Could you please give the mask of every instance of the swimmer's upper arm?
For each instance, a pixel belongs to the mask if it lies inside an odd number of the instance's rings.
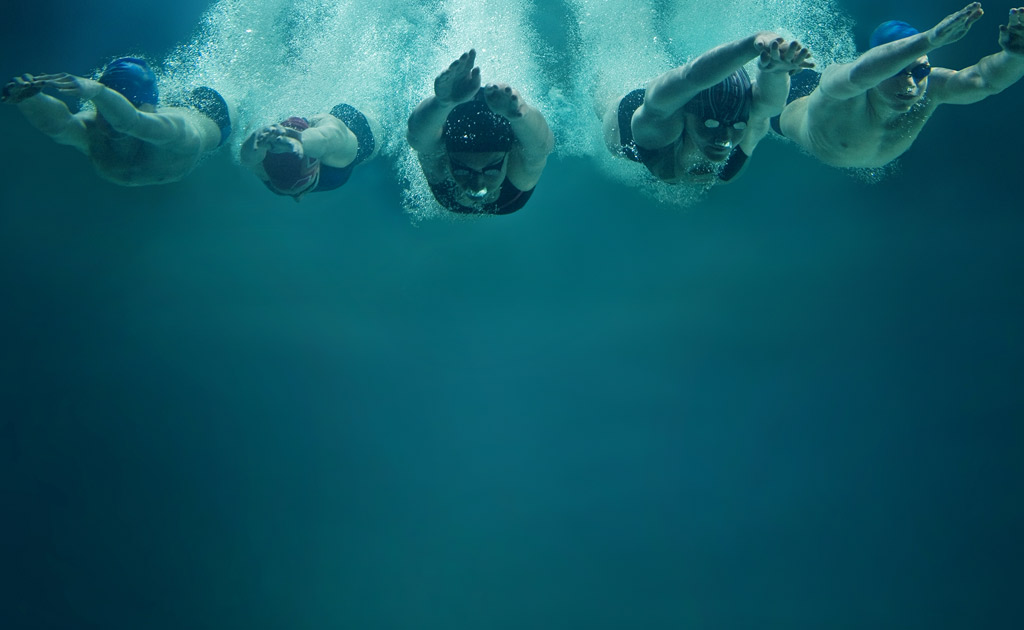
[[[819,96],[837,100],[847,100],[865,93],[875,85],[869,81],[857,81],[856,62],[845,64],[834,64],[825,68],[822,74],[820,82],[815,91]]]
[[[83,112],[70,116],[60,128],[56,128],[46,134],[59,144],[71,146],[83,153],[88,154],[88,129],[86,123],[87,114]]]
[[[531,190],[536,186],[542,174],[547,162],[547,153],[540,156],[529,156],[514,148],[509,155],[509,163],[507,176],[511,183],[521,190]]]
[[[446,163],[446,155],[443,151],[430,153],[426,152],[417,152],[417,156],[424,174],[429,184],[441,184],[449,179],[448,169]]]
[[[141,140],[156,145],[163,145],[176,142],[185,144],[194,138],[198,142],[199,135],[181,112],[160,112],[156,113],[138,112],[138,116],[130,127],[121,131]]]
[[[745,155],[750,156],[759,142],[766,136],[770,126],[770,121],[766,118],[751,118],[748,122],[747,130],[738,146],[743,151]]]

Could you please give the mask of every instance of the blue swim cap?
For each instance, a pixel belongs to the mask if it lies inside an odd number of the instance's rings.
[[[155,75],[145,60],[137,58],[125,57],[114,60],[107,65],[98,81],[121,94],[137,107],[143,104],[158,105],[158,91]]]
[[[891,20],[884,22],[877,27],[871,35],[869,41],[869,47],[872,48],[918,34],[919,31],[907,23],[902,21]]]
[[[725,125],[729,125],[739,122],[744,122],[748,121],[752,100],[752,86],[748,75],[743,68],[740,68],[721,82],[709,88],[702,91],[685,105],[685,111],[695,114],[703,120],[716,120]]]

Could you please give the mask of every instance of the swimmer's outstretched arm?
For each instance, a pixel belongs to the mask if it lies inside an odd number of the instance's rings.
[[[861,95],[894,75],[918,58],[936,49],[957,41],[966,35],[970,28],[983,14],[981,3],[975,2],[948,16],[935,26],[927,31],[872,48],[854,62],[829,66],[823,73],[818,90],[825,96],[839,100],[846,100]]]
[[[3,101],[15,104],[31,125],[58,143],[71,146],[88,155],[87,129],[81,116],[72,114],[64,102],[41,92],[43,85],[40,78],[27,74],[13,79],[3,88]]]
[[[635,111],[632,127],[636,144],[646,148],[655,149],[663,147],[674,141],[682,132],[682,119],[675,113],[700,92],[717,84],[748,62],[759,55],[775,41],[781,41],[780,37],[773,32],[763,31],[713,48],[685,65],[671,70],[653,79],[648,85],[643,104]]]
[[[492,84],[485,87],[484,96],[489,108],[510,121],[516,140],[516,144],[510,154],[508,175],[514,185],[521,190],[528,190],[534,188],[546,164],[547,157],[553,149],[554,143],[553,135],[543,115],[536,109],[524,101],[518,91],[505,84]]]
[[[155,145],[172,145],[168,147],[183,152],[192,152],[202,140],[198,131],[191,126],[184,117],[145,112],[138,109],[121,94],[97,81],[64,73],[55,75],[49,75],[45,78],[44,85],[58,90],[63,93],[93,102],[98,113],[117,131]]]
[[[933,86],[929,90],[939,102],[954,104],[970,104],[1002,91],[1024,77],[1024,7],[1010,9],[1008,24],[1000,26],[998,41],[1002,51],[985,57],[974,65],[958,72],[941,69],[933,71]]]
[[[454,107],[473,98],[479,89],[481,84],[480,69],[474,66],[476,54],[472,49],[455,61],[436,78],[434,84],[434,95],[427,98],[418,105],[409,118],[407,138],[412,148],[420,153],[431,154],[441,152],[443,148],[442,135],[443,126],[447,117]]]
[[[299,133],[301,141],[303,152],[306,157],[321,159],[323,164],[333,167],[342,168],[349,165],[354,161],[358,151],[358,142],[355,136],[343,122],[329,114],[318,114],[310,118],[311,127]]]
[[[745,154],[750,156],[758,142],[766,135],[770,125],[770,119],[781,114],[786,104],[790,86],[790,76],[805,69],[814,68],[814,63],[810,60],[811,52],[797,41],[782,41],[774,40],[770,46],[762,51],[758,63],[758,72],[752,88],[753,94],[751,110],[746,132],[740,145]]]

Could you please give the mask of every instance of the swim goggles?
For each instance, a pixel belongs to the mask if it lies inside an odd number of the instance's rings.
[[[486,165],[481,169],[476,169],[450,158],[449,159],[451,166],[451,171],[454,176],[463,177],[478,174],[484,176],[495,176],[501,173],[507,154],[498,160],[490,164]]]
[[[929,75],[932,68],[928,63],[921,63],[907,70],[903,70],[895,74],[893,78],[912,77],[915,82],[919,82]]]
[[[737,121],[729,124],[713,119],[706,119],[704,122],[704,127],[711,129],[716,129],[723,125],[731,127],[736,130],[745,130],[747,126],[747,121]]]

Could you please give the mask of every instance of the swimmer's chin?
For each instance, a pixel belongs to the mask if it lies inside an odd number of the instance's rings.
[[[486,187],[478,191],[466,190],[465,193],[469,198],[476,200],[482,200],[486,198],[490,192]]]
[[[713,147],[708,147],[703,151],[705,158],[713,162],[721,162],[728,158],[733,147],[727,147],[715,146]]]

